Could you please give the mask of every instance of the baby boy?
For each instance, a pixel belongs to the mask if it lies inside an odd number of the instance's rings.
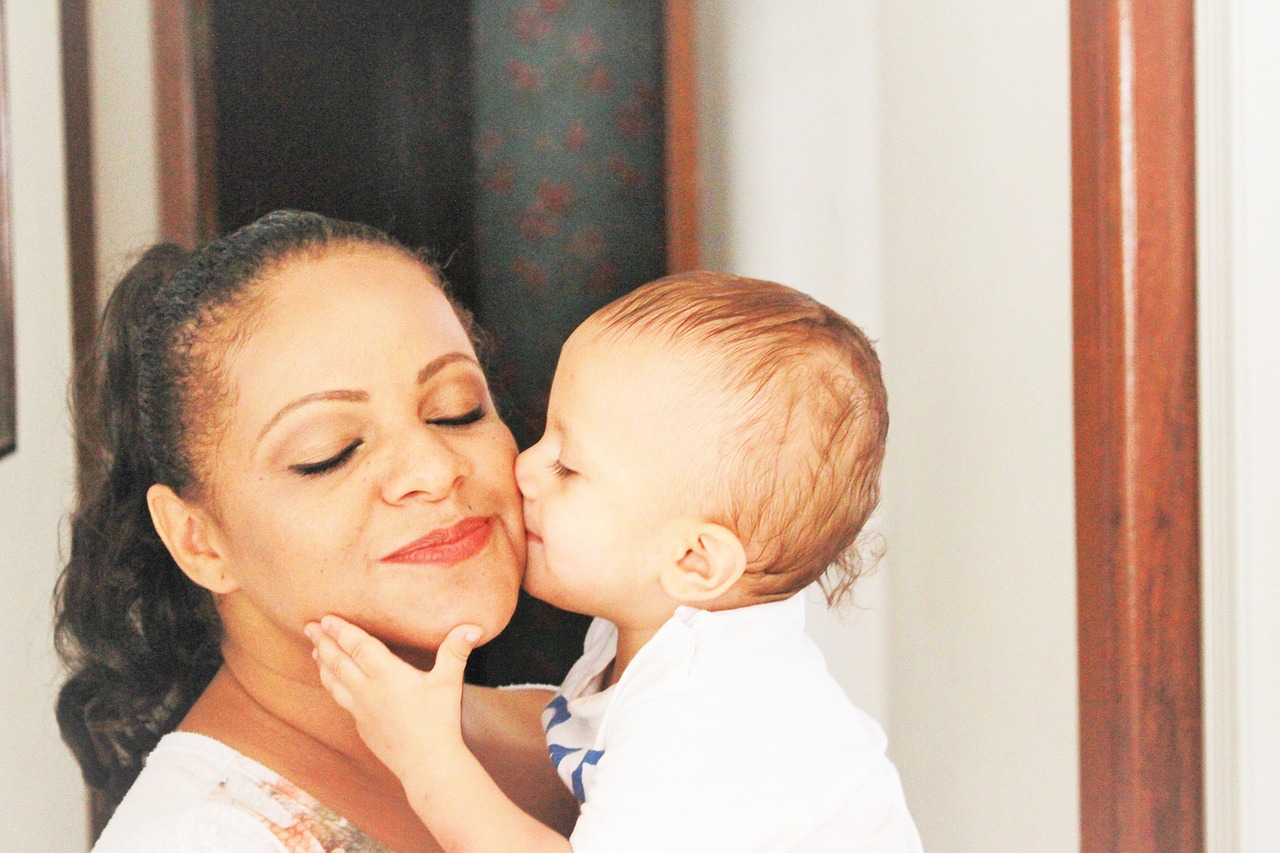
[[[545,435],[516,462],[529,542],[526,590],[566,610],[595,616],[581,657],[542,716],[551,760],[582,808],[568,841],[518,809],[485,773],[461,740],[459,715],[462,667],[479,630],[461,625],[448,636],[429,674],[411,668],[357,628],[333,616],[310,628],[326,686],[352,714],[370,747],[400,777],[416,811],[446,850],[703,851],[920,851],[920,843],[879,725],[849,702],[804,631],[803,589],[818,581],[832,602],[848,591],[860,571],[855,542],[876,504],[889,417],[877,356],[864,334],[844,317],[795,290],[772,283],[707,272],[676,275],[644,286],[593,314],[565,343],[552,387]]]

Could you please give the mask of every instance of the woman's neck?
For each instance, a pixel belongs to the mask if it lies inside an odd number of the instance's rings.
[[[395,849],[437,849],[408,806],[398,779],[371,753],[360,738],[351,716],[334,702],[322,686],[303,640],[295,649],[277,645],[250,646],[230,639],[224,646],[224,664],[178,728],[212,737],[276,772],[366,832]],[[254,649],[274,648],[276,654],[253,653]]]
[[[224,664],[181,725],[182,729],[215,728],[223,734],[218,739],[244,741],[246,750],[237,743],[227,743],[247,754],[271,751],[296,739],[306,739],[357,769],[363,766],[381,766],[359,738],[352,717],[335,703],[319,682],[313,663],[309,659],[310,673],[302,665],[246,653],[243,646],[230,642],[223,648]]]

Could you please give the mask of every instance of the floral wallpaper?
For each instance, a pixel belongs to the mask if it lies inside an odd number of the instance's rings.
[[[522,448],[534,442],[542,431],[549,388],[561,345],[572,330],[598,307],[665,272],[662,72],[662,0],[477,0],[472,4],[473,150],[476,166],[474,311],[492,343],[486,361],[502,412]],[[537,681],[558,682],[579,654],[586,621],[524,597],[511,625],[477,661],[486,682]]]
[[[478,320],[495,339],[492,370],[505,399],[507,417],[523,447],[540,435],[550,380],[561,343],[577,324],[602,304],[663,273],[665,260],[663,191],[662,8],[658,0],[478,0],[473,4],[474,148],[478,175],[475,205]]]

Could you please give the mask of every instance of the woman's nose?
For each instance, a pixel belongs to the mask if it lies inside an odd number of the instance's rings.
[[[388,448],[387,471],[383,480],[383,498],[389,503],[398,504],[417,498],[438,502],[450,496],[458,485],[472,470],[471,460],[455,440],[437,433],[425,425],[401,434]]]

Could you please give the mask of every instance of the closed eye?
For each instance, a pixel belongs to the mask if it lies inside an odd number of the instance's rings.
[[[289,469],[303,476],[314,476],[326,473],[339,467],[345,463],[363,443],[363,440],[355,440],[335,456],[318,462],[291,465]]]
[[[478,422],[484,418],[487,413],[484,406],[480,406],[472,410],[456,417],[430,419],[426,423],[437,426],[452,427],[457,427],[469,425]]]
[[[563,479],[567,479],[575,474],[573,470],[566,467],[558,459],[553,461],[549,464],[553,474],[559,478]]]

